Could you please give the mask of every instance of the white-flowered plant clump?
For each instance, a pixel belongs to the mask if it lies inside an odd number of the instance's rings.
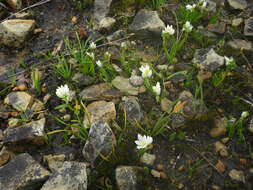
[[[153,138],[149,136],[143,135],[143,136],[139,134],[138,133],[138,138],[135,142],[136,146],[137,144],[137,149],[144,149],[148,147],[148,146],[152,144],[153,140]]]
[[[169,34],[167,35],[172,35],[176,32],[175,31],[172,25],[167,25],[162,32],[162,35]]]
[[[94,60],[95,58],[95,56],[93,52],[87,52],[86,54],[91,58]]]
[[[103,63],[99,60],[97,61],[96,62],[96,63],[98,67],[102,67],[103,65]]]
[[[207,1],[205,0],[199,0],[199,3],[202,8],[206,8],[207,6]]]
[[[145,78],[150,78],[152,75],[152,71],[149,65],[144,65],[146,66],[142,66],[141,65],[140,70],[142,73],[142,77]]]
[[[244,111],[243,113],[242,111],[241,118],[244,119],[249,116],[249,112],[248,111]]]
[[[189,5],[191,4],[187,4],[186,7],[187,10],[192,11],[196,8],[197,5],[195,4]]]
[[[155,86],[152,87],[152,89],[156,95],[156,96],[160,96],[161,92],[161,89],[160,82],[157,82]]]
[[[185,21],[187,22],[183,25],[183,31],[187,32],[191,32],[193,28],[193,27],[189,21]]]
[[[96,44],[93,42],[91,42],[89,47],[92,49],[96,49]]]
[[[70,90],[67,84],[63,85],[62,85],[56,89],[56,95],[63,100],[67,102],[71,101],[70,100],[71,94],[70,95]]]
[[[224,56],[226,66],[228,66],[234,63],[234,59],[232,58],[233,57],[229,58],[226,56]]]

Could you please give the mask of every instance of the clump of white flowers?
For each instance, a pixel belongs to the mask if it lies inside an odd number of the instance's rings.
[[[93,42],[91,42],[89,47],[92,49],[96,49],[96,44]]]
[[[169,35],[173,35],[175,32],[175,31],[172,25],[167,25],[162,32],[162,35],[169,34]]]
[[[193,27],[189,21],[185,21],[187,22],[183,25],[183,31],[190,32],[192,31]]]
[[[187,4],[186,7],[187,10],[192,11],[196,8],[196,4],[191,4],[193,5]]]
[[[150,67],[148,66],[150,65],[144,65],[146,66],[142,66],[141,65],[140,70],[142,73],[142,77],[145,78],[150,78],[152,75],[152,71]]]
[[[102,67],[103,65],[103,63],[99,60],[97,61],[96,62],[96,63],[98,67]]]
[[[233,57],[229,58],[226,56],[224,56],[226,66],[228,66],[234,63],[234,59],[232,58]]]
[[[94,60],[95,58],[95,56],[93,52],[87,52],[86,54],[91,58]]]
[[[67,84],[63,85],[62,85],[56,89],[56,95],[63,100],[67,102],[70,101],[70,95],[71,97],[70,90]]]
[[[202,8],[206,8],[207,6],[207,1],[205,0],[199,0],[199,4],[200,4]]]
[[[159,82],[157,82],[155,86],[152,87],[152,89],[156,95],[156,96],[160,96],[161,92],[161,87]]]
[[[249,112],[247,111],[243,111],[241,115],[241,118],[244,119],[249,116]]]
[[[138,138],[135,142],[136,146],[137,144],[137,149],[143,149],[147,148],[151,143],[152,145],[153,139],[153,138],[149,136],[143,135],[143,136],[139,134],[138,133]]]

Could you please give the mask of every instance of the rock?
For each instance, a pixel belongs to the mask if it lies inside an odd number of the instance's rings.
[[[227,43],[227,46],[235,50],[244,50],[251,51],[253,50],[252,47],[252,43],[248,41],[239,39],[235,39],[230,41]]]
[[[171,108],[172,110],[172,106],[173,102],[166,98],[163,98],[161,101],[161,107],[162,111],[166,112],[170,110]]]
[[[35,121],[33,121],[27,124],[25,124],[17,128],[11,129],[9,129],[9,128],[4,131],[4,135],[3,142],[8,144],[17,143],[21,143],[28,142],[35,145],[41,145],[45,143],[45,139],[44,130],[46,120],[45,121],[45,118]]]
[[[231,26],[237,27],[243,23],[243,18],[237,18],[233,19],[231,24],[233,25]]]
[[[122,96],[122,92],[112,87],[110,84],[106,83],[101,83],[99,84],[90,86],[85,88],[79,95],[83,100],[88,100],[86,101],[93,100],[110,100]]]
[[[10,159],[12,159],[15,155],[12,151],[8,150],[9,149],[5,146],[3,146],[1,151],[0,154],[0,166],[2,166],[7,163]]]
[[[24,43],[25,41],[28,37],[35,27],[35,22],[36,21],[32,20],[12,19],[11,20],[7,20],[1,23],[0,26],[0,45],[4,45],[14,47],[21,47]]]
[[[160,178],[161,176],[160,172],[156,170],[152,169],[151,172],[152,176],[156,178]]]
[[[234,169],[233,169],[229,172],[228,176],[229,175],[231,179],[237,181],[245,183],[245,177],[243,171]]]
[[[8,128],[13,128],[17,127],[18,123],[19,123],[19,119],[15,118],[9,118],[8,123]]]
[[[49,171],[45,169],[38,163],[28,154],[24,153],[17,156],[8,163],[0,168],[0,189],[5,190],[21,190],[36,189],[41,186],[41,185],[49,176]]]
[[[209,134],[210,134],[211,137],[215,138],[225,135],[227,131],[227,121],[225,117],[223,118],[216,118],[214,121],[215,125],[214,128],[211,129]]]
[[[154,164],[156,157],[154,154],[145,153],[141,156],[140,160],[141,162],[147,165],[153,166],[152,165]]]
[[[96,121],[103,120],[101,121],[108,122],[113,120],[116,118],[116,114],[115,105],[113,102],[99,101],[95,101],[87,106],[87,111],[86,116],[84,120],[84,126],[86,126],[90,125]]]
[[[19,91],[17,92],[12,92],[9,94],[7,96],[4,100],[4,103],[7,104],[11,105],[14,108],[19,111],[26,111],[29,105],[31,104],[32,100],[32,96],[25,92],[21,92]]]
[[[252,134],[253,132],[253,118],[251,118],[249,122],[248,129]]]
[[[218,22],[214,24],[209,24],[207,27],[207,29],[211,32],[217,33],[220,34],[224,34],[226,30],[226,23],[222,22]]]
[[[251,17],[245,21],[244,34],[246,36],[253,36],[253,17]]]
[[[47,162],[49,169],[53,172],[57,171],[60,167],[61,168],[65,160],[65,155],[63,154],[55,155],[51,155],[51,154],[49,155],[45,155],[43,158],[43,160]]]
[[[139,91],[140,93],[140,89],[139,87],[135,87],[131,85],[129,79],[119,76],[116,77],[116,78],[111,81],[112,85],[123,93],[129,95],[138,95]]]
[[[131,166],[120,166],[116,168],[116,182],[119,189],[120,190],[133,190],[148,189],[149,179],[150,181],[149,177],[141,167]]]
[[[221,156],[225,157],[229,156],[228,155],[227,147],[223,144],[220,142],[218,141],[214,143],[215,149],[215,151],[221,155]]]
[[[6,0],[6,1],[9,5],[11,8],[16,9],[21,9],[22,5],[22,0]]]
[[[100,29],[98,30],[103,29],[107,29],[108,30],[112,28],[116,21],[114,18],[110,17],[106,17],[102,19],[99,23],[97,29]]]
[[[216,12],[217,3],[212,0],[206,0],[207,4],[206,9],[208,10],[206,11]]]
[[[87,180],[86,165],[85,163],[75,162],[64,162],[62,166],[55,172],[54,172],[42,187],[41,190],[86,190],[87,188]]]
[[[41,100],[36,99],[33,104],[31,108],[32,111],[34,112],[38,112],[43,110],[44,109],[45,109],[43,102],[39,101]]]
[[[143,116],[141,109],[141,108],[138,102],[138,98],[134,97],[122,97],[123,101],[119,106],[122,111],[122,113],[126,114],[126,117],[127,121],[133,122],[140,121]]]
[[[102,19],[106,17],[106,16],[109,12],[110,11],[110,7],[112,0],[95,0],[94,3],[94,15],[95,21],[99,23]]]
[[[171,122],[171,126],[174,128],[178,128],[184,125],[187,121],[187,120],[184,116],[183,114],[179,113],[172,113],[170,116]]]
[[[84,157],[86,161],[90,162],[93,167],[95,161],[98,157],[99,156],[107,157],[113,150],[116,144],[116,139],[111,129],[108,124],[102,121],[98,121],[94,123],[93,123],[90,129],[88,138],[86,142],[82,152]]]
[[[140,10],[135,17],[131,25],[130,26],[130,30],[140,35],[140,36],[152,38],[153,37],[161,37],[161,33],[165,26],[164,22],[160,19],[158,13],[155,11],[144,10]]]
[[[130,83],[134,86],[137,87],[135,86],[139,86],[143,85],[144,80],[143,79],[141,76],[133,75],[129,78]]]
[[[223,57],[219,55],[212,49],[200,49],[196,50],[193,61],[193,63],[198,64],[199,67],[203,70],[209,72],[213,72],[222,67],[223,65],[224,67],[225,60],[224,62],[224,57]]]
[[[126,32],[122,30],[118,30],[116,31],[112,34],[106,37],[107,41],[111,42],[112,41],[117,40],[124,37],[126,34]],[[111,48],[110,46],[108,49]]]
[[[247,1],[245,0],[228,0],[229,5],[234,9],[238,9],[243,10],[247,7]]]
[[[85,75],[81,73],[78,73],[74,74],[74,75],[72,79],[79,87],[82,87],[87,86],[92,84],[94,80],[93,78],[87,75]]]

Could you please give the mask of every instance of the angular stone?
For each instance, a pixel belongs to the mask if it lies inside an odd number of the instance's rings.
[[[0,168],[0,189],[3,190],[30,190],[35,189],[41,186],[41,185],[49,176],[49,171],[45,169],[38,163],[28,154],[24,153],[17,156],[7,164],[1,167]]]
[[[41,190],[86,190],[87,188],[87,180],[86,165],[85,163],[73,162],[64,162],[62,166],[55,172],[54,172],[42,187]]]
[[[222,22],[219,22],[215,24],[209,24],[207,27],[208,30],[212,32],[214,32],[220,34],[224,34],[226,30],[226,23]]]
[[[236,18],[232,20],[232,26],[237,27],[243,23],[243,18]]]
[[[47,162],[49,169],[54,172],[58,170],[60,168],[61,168],[65,160],[65,155],[63,154],[53,155],[49,154],[51,155],[45,155],[43,158],[43,160]]]
[[[227,122],[226,118],[216,118],[214,121],[215,126],[213,126],[215,127],[211,129],[209,133],[211,137],[215,138],[225,135],[227,131]]]
[[[221,155],[221,156],[225,157],[229,156],[228,155],[227,147],[223,144],[220,142],[218,141],[214,143],[215,149],[215,151]]]
[[[102,84],[93,85],[86,88],[78,95],[84,100],[110,100],[122,96],[122,92],[112,87],[110,84],[106,83],[100,83]]]
[[[45,143],[44,129],[46,120],[45,121],[45,118],[35,121],[33,121],[27,124],[25,124],[17,128],[11,129],[9,129],[9,128],[4,131],[4,135],[3,142],[8,144],[12,144],[28,142],[33,144],[36,145],[41,145]]]
[[[208,72],[213,72],[222,67],[223,65],[224,67],[225,60],[224,62],[224,57],[223,57],[219,55],[212,49],[197,49],[194,56],[193,63],[194,63],[198,64],[201,69]]]
[[[16,9],[21,9],[22,5],[22,0],[6,0],[6,1],[9,5],[11,8]]]
[[[0,45],[4,45],[14,47],[21,47],[23,44],[35,27],[35,21],[33,20],[25,20],[17,19],[13,19],[11,20],[7,20],[1,23],[0,26]]]
[[[112,85],[123,93],[129,95],[138,95],[139,91],[139,87],[135,87],[131,85],[129,80],[130,79],[126,78],[120,76],[117,76],[116,78],[111,81]]]
[[[0,166],[4,165],[5,164],[16,155],[11,151],[9,150],[8,149],[6,146],[4,146],[1,151],[0,154]]]
[[[82,87],[87,86],[92,84],[94,80],[93,78],[87,75],[85,75],[81,73],[77,73],[73,76],[72,80],[80,87]]]
[[[251,17],[245,21],[244,34],[246,36],[253,36],[253,17]]]
[[[233,180],[245,183],[245,177],[243,171],[234,169],[232,169],[229,173],[230,178]]]
[[[94,123],[93,123],[90,129],[88,138],[82,152],[84,157],[86,161],[90,162],[93,166],[95,161],[99,156],[106,157],[112,152],[116,144],[116,139],[111,129],[108,124],[102,121],[98,121]]]
[[[9,94],[7,96],[4,100],[4,103],[7,104],[11,105],[14,108],[19,111],[26,111],[29,105],[31,104],[32,100],[32,96],[25,92],[19,91],[17,92],[12,92]]]
[[[119,190],[133,190],[148,189],[150,179],[145,172],[143,168],[135,166],[120,166],[116,168],[116,180]]]
[[[138,98],[134,97],[122,97],[123,101],[119,106],[122,111],[122,112],[126,114],[126,119],[131,122],[140,121],[143,116],[143,114],[141,110],[141,108],[138,102]]]
[[[233,8],[236,9],[244,10],[247,6],[247,1],[245,0],[228,0],[229,5]]]
[[[116,114],[115,105],[113,102],[100,101],[96,101],[88,105],[87,108],[88,113],[87,113],[85,118],[84,120],[84,124],[85,126],[90,125],[96,121],[102,120],[103,121],[108,122],[113,120],[116,118]]]
[[[140,160],[142,163],[152,166],[154,164],[156,157],[154,154],[145,153],[141,156]]]
[[[252,47],[252,43],[248,41],[240,39],[236,39],[229,41],[227,44],[229,47],[235,50],[245,50],[250,51],[250,50],[252,51],[253,50]]]
[[[142,9],[144,10],[140,10],[135,17],[130,27],[130,30],[144,37],[160,37],[161,35],[162,30],[166,27],[165,26],[164,22],[160,19],[158,14],[156,11],[152,11],[146,10]]]
[[[110,7],[112,0],[95,0],[94,5],[94,17],[96,22],[100,22],[103,18],[105,18],[108,13],[109,13],[110,9]]]

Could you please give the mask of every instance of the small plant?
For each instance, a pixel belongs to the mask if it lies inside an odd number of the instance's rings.
[[[151,0],[150,2],[150,6],[151,8],[156,10],[164,6],[164,4],[168,1],[166,0]]]
[[[32,68],[31,76],[32,84],[33,88],[35,89],[37,93],[41,93],[41,86],[40,82],[41,78],[41,75],[38,69],[36,69]]]
[[[71,64],[67,62],[66,58],[63,56],[59,56],[57,57],[58,61],[58,65],[57,63],[55,67],[54,65],[54,69],[57,74],[66,80],[70,80],[71,79],[73,75],[72,71]]]

